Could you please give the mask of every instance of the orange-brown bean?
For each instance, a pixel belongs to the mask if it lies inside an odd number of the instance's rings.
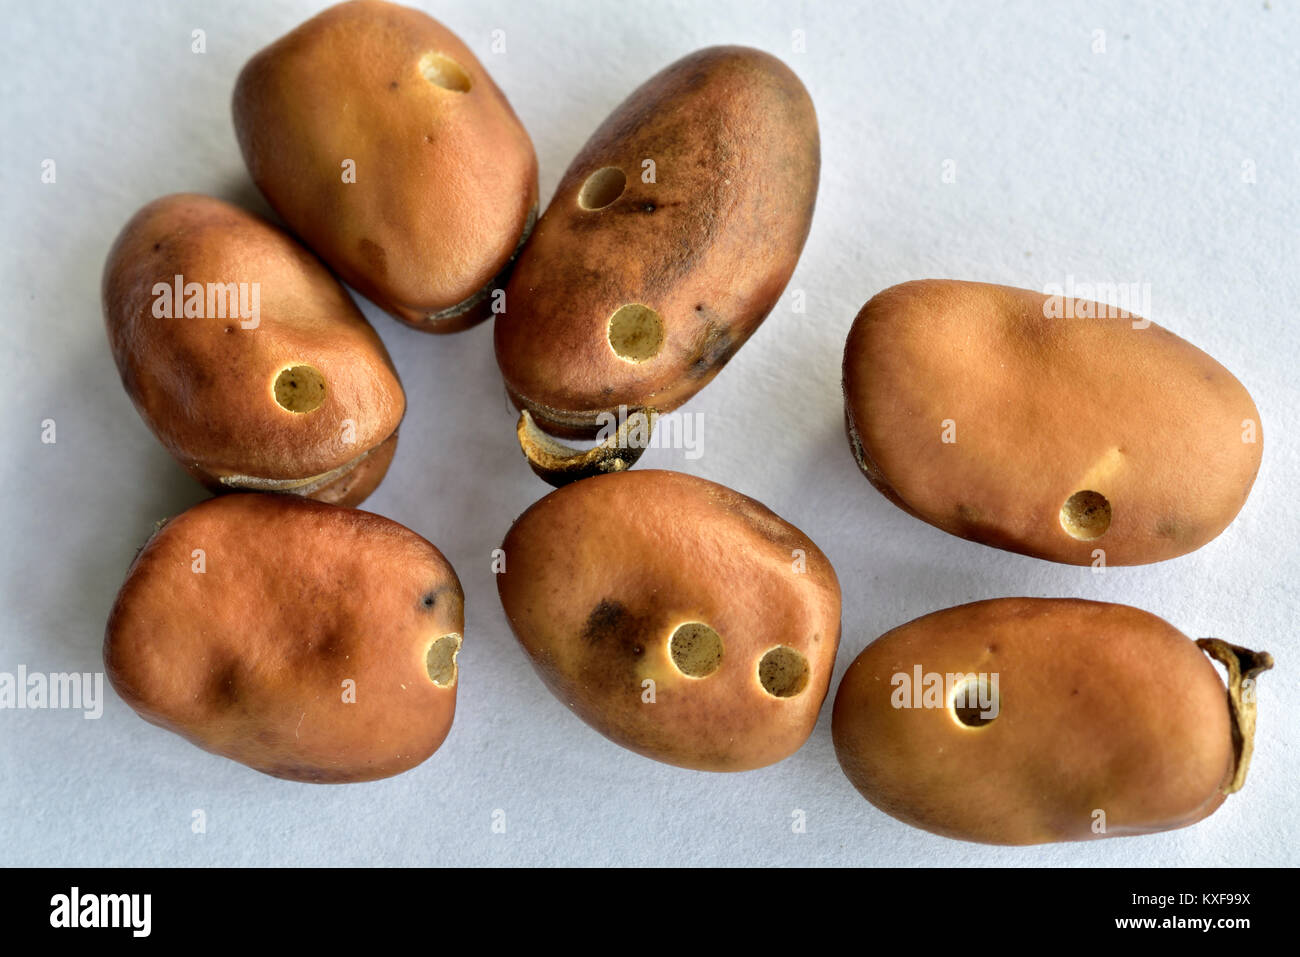
[[[366,512],[281,496],[234,495],[207,500],[164,525],[137,556],[113,607],[106,629],[104,656],[108,677],[119,695],[145,719],[182,736],[202,748],[279,778],[326,783],[372,780],[400,773],[424,761],[442,744],[453,722],[458,681],[456,658],[463,635],[463,592],[453,568],[433,545],[397,523]]]
[[[841,590],[829,561],[802,532],[750,498],[711,482],[674,472],[647,470],[608,474],[569,484],[538,501],[514,523],[503,543],[505,571],[497,577],[501,600],[514,633],[548,688],[588,724],[618,744],[659,761],[699,770],[740,771],[777,762],[796,751],[811,733],[828,688],[839,638]]]
[[[811,225],[820,168],[818,125],[812,101],[796,75],[777,58],[754,49],[730,46],[703,49],[676,61],[637,89],[603,122],[570,165],[511,276],[504,311],[494,322],[497,360],[512,400],[551,435],[594,437],[604,414],[645,407],[671,411],[704,387],[747,340],[776,304],[793,272]]]
[[[342,286],[315,257],[289,235],[255,215],[216,198],[179,193],[150,202],[125,225],[108,255],[103,277],[103,309],[110,346],[125,389],[147,425],[187,471],[214,491],[252,490],[285,492],[344,505],[358,505],[381,482],[392,459],[406,402],[401,383],[385,347]],[[250,306],[248,319],[237,311],[244,303]]]
[[[239,75],[233,99],[234,122],[243,156],[254,181],[287,224],[347,282],[396,317],[423,331],[452,333],[489,316],[492,296],[532,227],[538,203],[537,163],[531,140],[501,90],[465,44],[448,29],[419,10],[376,0],[356,0],[328,8],[254,56]]]
[[[1245,503],[1259,468],[1263,444],[1259,413],[1243,384],[1210,356],[1154,323],[1101,304],[983,283],[929,280],[896,285],[871,298],[856,319],[846,344],[843,373],[848,436],[858,463],[871,482],[895,504],[946,532],[1001,548],[1068,564],[1141,565],[1175,557],[1201,547],[1223,531]]]
[[[1253,687],[1248,701],[1234,678],[1227,690],[1206,653],[1220,655],[1207,639],[1195,643],[1157,616],[1125,605],[1068,599],[1007,598],[973,603],[929,614],[892,630],[868,646],[849,667],[837,692],[831,728],[839,763],[854,786],[878,808],[907,823],[947,837],[994,844],[1031,844],[1140,834],[1191,825],[1215,811],[1244,780],[1254,725]],[[1272,665],[1270,656],[1222,645],[1249,678]],[[968,685],[976,690],[975,699],[961,697]]]

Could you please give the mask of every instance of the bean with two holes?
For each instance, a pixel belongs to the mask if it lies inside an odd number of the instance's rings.
[[[604,121],[571,164],[517,264],[507,289],[507,309],[495,319],[495,353],[511,399],[541,433],[570,438],[593,438],[621,411],[672,411],[704,387],[747,340],[776,304],[793,272],[810,227],[817,191],[820,161],[817,119],[811,99],[795,74],[778,59],[754,49],[713,46],[679,60],[642,85]],[[554,450],[536,432],[521,428],[520,441],[535,469],[550,481],[544,461]],[[568,472],[628,468],[639,449],[623,454],[575,463]]]
[[[828,688],[839,638],[841,589],[829,561],[803,533],[750,498],[711,482],[674,472],[648,470],[611,473],[567,485],[537,502],[514,523],[503,543],[505,570],[497,578],[501,600],[514,633],[548,688],[588,724],[618,744],[658,761],[699,770],[740,771],[775,763],[796,751],[811,733]]]

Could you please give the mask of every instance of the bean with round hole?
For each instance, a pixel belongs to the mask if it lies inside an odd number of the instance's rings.
[[[1244,784],[1253,748],[1256,675],[1272,666],[1272,657],[1212,639],[1191,640],[1159,617],[1129,606],[1071,599],[1006,598],[973,603],[932,613],[894,629],[870,644],[850,665],[836,694],[831,731],[840,765],[852,784],[875,806],[905,823],[951,838],[984,843],[1021,845],[1133,835],[1187,826],[1207,817]],[[1226,689],[1209,658],[1225,664],[1229,679]]]
[[[843,375],[847,427],[853,454],[870,481],[897,506],[946,532],[997,547],[1068,564],[1143,564],[1175,557],[1201,547],[1223,531],[1246,501],[1259,467],[1263,440],[1258,411],[1243,384],[1210,356],[1155,324],[1109,305],[983,283],[929,280],[895,285],[872,298],[858,315],[846,342]]]
[[[495,319],[495,351],[510,397],[523,414],[519,436],[533,467],[549,481],[629,467],[641,450],[638,446],[604,456],[559,456],[544,436],[592,438],[624,412],[673,410],[705,386],[753,333],[776,304],[792,274],[810,228],[817,190],[820,162],[818,126],[813,103],[795,74],[777,58],[750,48],[728,46],[702,49],[672,64],[634,91],[598,128],[569,167],[509,281],[505,311]]]
[[[517,252],[533,226],[538,202],[537,162],[530,137],[491,76],[457,36],[421,11],[377,0],[356,0],[327,8],[254,56],[239,74],[232,111],[240,147],[253,180],[286,223],[348,283],[397,318],[424,332],[454,332],[487,318]]]
[[[147,425],[188,472],[214,491],[252,490],[288,493],[344,505],[360,504],[382,480],[393,457],[406,402],[400,380],[382,342],[340,284],[308,250],[265,220],[223,201],[195,194],[177,194],[150,202],[126,224],[109,253],[103,276],[103,307],[109,341],[124,387]]]
[[[565,486],[537,502],[514,523],[503,543],[504,572],[497,576],[500,598],[515,635],[549,689],[594,729],[627,749],[666,763],[703,770],[740,771],[777,762],[796,751],[811,733],[828,688],[840,631],[840,588],[830,562],[804,534],[752,499],[717,484],[675,472],[647,470],[606,474]]]
[[[118,694],[145,719],[182,736],[202,748],[278,777],[321,784],[371,780],[400,773],[426,760],[444,741],[454,716],[463,625],[463,592],[454,570],[435,547],[405,527],[377,515],[301,499],[246,494],[209,499],[165,524],[136,556],[110,614],[103,650],[107,674]]]

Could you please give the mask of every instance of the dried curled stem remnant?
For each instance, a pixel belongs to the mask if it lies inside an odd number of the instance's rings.
[[[641,409],[630,413],[612,436],[590,449],[582,450],[570,448],[541,431],[527,410],[522,411],[517,426],[519,443],[533,471],[547,483],[557,488],[575,481],[600,474],[627,470],[635,464],[648,444],[658,415],[655,409]]]
[[[1263,672],[1272,668],[1274,664],[1272,656],[1266,652],[1257,652],[1214,638],[1197,639],[1198,646],[1213,658],[1224,665],[1228,673],[1228,700],[1233,723],[1232,731],[1236,762],[1233,777],[1224,790],[1224,794],[1233,794],[1244,786],[1252,755],[1256,718],[1255,678]]]
[[[375,449],[367,450],[340,466],[326,472],[302,478],[292,479],[274,479],[244,475],[224,475],[219,477],[220,484],[234,490],[243,490],[291,493],[306,496],[311,494],[340,478],[360,465]]]

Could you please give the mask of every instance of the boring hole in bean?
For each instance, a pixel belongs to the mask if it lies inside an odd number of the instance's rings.
[[[444,54],[436,52],[426,52],[419,61],[419,69],[425,80],[436,86],[456,93],[467,93],[471,87],[471,81],[469,75],[459,63]]]
[[[607,335],[610,346],[618,357],[629,362],[638,363],[653,359],[661,351],[664,341],[664,326],[662,318],[656,311],[642,304],[629,304],[621,307],[613,313],[608,322]]]
[[[955,720],[963,726],[977,728],[986,726],[995,720],[1000,710],[1000,697],[994,694],[986,676],[979,675],[966,677],[955,686],[950,705],[950,710]]]
[[[461,647],[462,635],[453,633],[439,637],[432,642],[426,654],[426,670],[431,681],[440,687],[446,687],[455,683],[457,675],[457,656]]]
[[[793,697],[801,693],[808,684],[810,671],[808,661],[804,655],[792,648],[785,646],[778,646],[766,652],[759,661],[758,670],[759,681],[766,692],[774,697],[783,698]]]
[[[1112,510],[1109,501],[1097,491],[1083,490],[1074,493],[1064,503],[1060,512],[1060,522],[1064,530],[1076,540],[1093,540],[1105,534],[1111,524]]]
[[[296,365],[283,369],[278,375],[274,384],[275,401],[285,410],[297,414],[304,414],[314,411],[322,405],[325,399],[326,387],[323,375],[316,368],[306,365]]]
[[[615,202],[624,193],[626,186],[626,176],[619,167],[605,167],[594,172],[586,180],[580,190],[578,198],[579,205],[586,210],[596,210],[604,208]]]
[[[720,635],[707,624],[700,622],[688,622],[681,625],[674,631],[669,640],[669,652],[675,666],[685,675],[695,678],[703,678],[715,672],[720,666],[723,654],[723,644]]]

